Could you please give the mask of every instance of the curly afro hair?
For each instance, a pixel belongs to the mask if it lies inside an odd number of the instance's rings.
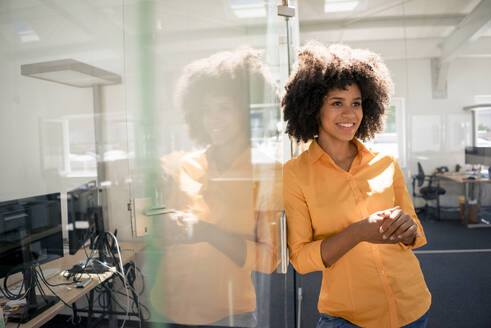
[[[210,143],[210,138],[203,126],[204,107],[203,99],[208,96],[225,96],[231,99],[236,106],[241,112],[243,121],[249,123],[250,104],[278,103],[278,89],[266,66],[263,61],[263,52],[249,47],[243,47],[232,51],[223,51],[202,59],[197,60],[187,65],[179,79],[177,84],[175,98],[176,106],[183,111],[185,121],[189,127],[190,137],[199,144],[204,145]]]
[[[365,140],[373,138],[374,134],[382,129],[385,107],[389,105],[393,86],[388,69],[377,54],[367,50],[357,49],[352,49],[348,46],[336,44],[327,47],[316,41],[311,41],[299,49],[297,67],[291,75],[286,85],[286,93],[281,101],[284,111],[284,119],[287,123],[286,133],[298,140],[306,142],[315,138],[319,131],[319,116],[326,94],[333,89],[346,89],[348,85],[357,84],[361,91],[362,99],[363,118],[360,126],[355,135],[358,139]]]

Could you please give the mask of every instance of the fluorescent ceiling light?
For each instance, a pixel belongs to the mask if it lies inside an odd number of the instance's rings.
[[[324,7],[324,12],[328,13],[352,11],[359,5],[360,1],[352,0],[325,0]]]
[[[229,0],[230,6],[234,14],[238,18],[251,18],[266,17],[266,9],[264,0]]]
[[[32,28],[27,22],[23,21],[19,22],[14,23],[14,28],[16,31],[22,43],[34,42],[40,40],[39,36]]]
[[[95,85],[102,85],[117,84],[121,83],[121,77],[114,73],[106,71],[101,69],[73,59],[62,59],[53,61],[21,65],[21,75],[45,80],[72,86],[77,87],[91,87]]]

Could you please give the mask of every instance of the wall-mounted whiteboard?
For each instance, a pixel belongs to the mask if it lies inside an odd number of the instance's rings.
[[[412,138],[412,152],[426,152],[431,151],[436,152],[441,150],[441,115],[414,115],[412,118],[411,132]]]

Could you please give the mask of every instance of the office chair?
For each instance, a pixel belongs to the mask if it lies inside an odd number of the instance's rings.
[[[425,201],[424,207],[415,208],[417,214],[425,213],[424,214],[425,219],[429,212],[428,201],[436,201],[436,215],[438,220],[440,220],[440,204],[439,197],[447,192],[446,190],[440,187],[439,178],[435,175],[425,175],[423,168],[420,162],[418,162],[418,174],[412,176],[413,200],[417,197],[423,198]],[[416,182],[419,189],[418,194],[416,191]],[[428,183],[424,185],[426,180]]]

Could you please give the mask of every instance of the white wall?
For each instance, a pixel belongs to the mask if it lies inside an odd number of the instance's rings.
[[[406,109],[407,147],[407,166],[406,170],[407,182],[410,183],[410,176],[417,173],[417,161],[421,162],[426,174],[431,174],[438,166],[448,166],[450,170],[454,170],[456,164],[464,165],[464,147],[470,144],[471,140],[470,114],[463,111],[463,106],[473,104],[474,95],[491,94],[491,58],[458,58],[451,63],[447,78],[447,91],[448,97],[444,99],[433,99],[432,94],[430,59],[392,60],[386,61],[395,83],[395,96],[405,98]],[[447,191],[447,195],[441,198],[443,207],[458,204],[457,196],[463,194],[463,186],[448,182],[442,181],[442,185]],[[491,203],[491,197],[484,197],[483,202],[487,204]],[[491,192],[487,186],[487,196]]]
[[[59,192],[61,188],[60,181],[52,181],[53,176],[42,168],[42,162],[40,128],[41,120],[46,119],[60,118],[65,115],[85,113],[92,113],[92,101],[91,90],[72,87],[27,77],[20,75],[20,65],[25,63],[20,61],[1,59],[0,64],[0,69],[3,73],[0,77],[0,106],[1,110],[0,119],[1,160],[0,165],[0,201],[30,196],[44,193]]]

